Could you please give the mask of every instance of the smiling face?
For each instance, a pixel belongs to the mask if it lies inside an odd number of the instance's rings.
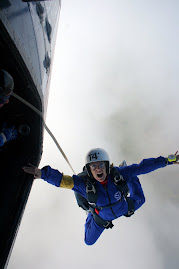
[[[94,162],[89,165],[90,167],[91,172],[93,176],[97,181],[102,182],[106,179],[107,175],[105,162],[100,162],[100,161],[98,162]]]

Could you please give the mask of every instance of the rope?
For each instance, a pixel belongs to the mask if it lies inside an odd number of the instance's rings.
[[[13,96],[20,101],[30,108],[39,115],[42,119],[45,130],[46,130],[54,142],[64,158],[70,167],[74,174],[76,174],[69,161],[67,157],[61,147],[56,139],[53,134],[47,126],[43,117],[43,113],[40,111],[35,107],[27,101],[15,93],[13,91],[12,96]]]

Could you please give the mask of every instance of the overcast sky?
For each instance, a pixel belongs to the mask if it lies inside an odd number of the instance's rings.
[[[94,147],[101,147],[107,150],[113,163],[117,165],[124,159],[130,164],[140,162],[143,158],[163,156],[174,153],[179,149],[178,136],[179,131],[178,122],[178,111],[179,95],[178,91],[179,77],[179,15],[179,2],[175,0],[94,0],[64,0],[62,4],[52,77],[47,116],[47,124],[57,139],[70,161],[76,173],[80,172],[84,164],[84,158],[87,151]],[[76,204],[73,192],[55,187],[41,180],[35,181],[31,192],[9,264],[8,269],[22,268],[31,269],[49,269],[66,268],[81,269],[114,268],[177,269],[179,262],[178,252],[179,246],[179,228],[178,167],[168,167],[140,177],[146,198],[146,204],[130,218],[122,217],[114,222],[114,229],[105,231],[94,246],[86,246],[84,242],[84,226],[86,215]],[[72,172],[48,135],[46,133],[44,143],[43,155],[40,168],[48,164],[71,176]]]

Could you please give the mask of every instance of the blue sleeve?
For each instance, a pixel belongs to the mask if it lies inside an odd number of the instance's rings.
[[[118,168],[120,169],[120,172],[126,180],[130,180],[128,179],[131,178],[131,177],[143,174],[146,174],[158,169],[166,166],[166,160],[165,158],[160,156],[161,157],[155,158],[145,159],[140,162],[142,163],[136,164],[130,165],[130,166]],[[171,162],[170,164],[172,164]]]
[[[48,182],[49,183],[58,187],[60,186],[63,175],[62,173],[61,173],[57,170],[53,169],[49,166],[46,166],[41,169],[41,178]]]
[[[65,175],[57,170],[53,169],[49,166],[46,166],[41,169],[41,178],[45,180],[47,182],[57,187],[66,188],[66,189],[70,189],[79,193],[83,195],[84,197],[86,194],[86,188],[84,180],[79,177],[75,175],[71,176]]]
[[[73,176],[74,182],[74,186],[72,190],[77,192],[85,197],[86,197],[86,188],[85,181],[79,177],[75,175]]]

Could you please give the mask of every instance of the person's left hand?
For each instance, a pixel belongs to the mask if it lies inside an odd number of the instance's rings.
[[[41,178],[41,169],[38,168],[31,164],[27,164],[30,166],[25,166],[21,168],[25,171],[23,172],[25,172],[29,174],[35,175],[34,176],[35,179],[40,178]]]
[[[175,164],[179,164],[179,155],[177,155],[178,151],[175,153],[176,157],[176,161],[172,163]]]

